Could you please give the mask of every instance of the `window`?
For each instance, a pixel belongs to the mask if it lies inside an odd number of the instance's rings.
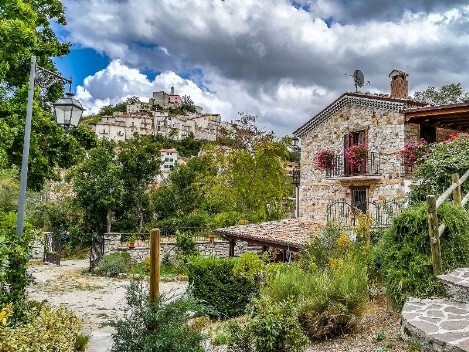
[[[366,213],[367,209],[367,188],[365,187],[360,187],[352,186],[351,188],[350,186],[351,192],[351,205],[356,208],[360,210],[364,213]]]
[[[368,142],[367,137],[367,130],[361,130],[359,131],[355,131],[345,135],[344,138],[344,167],[345,175],[358,174],[362,174],[366,173],[366,162],[362,165],[357,165],[353,167],[346,162],[345,154],[345,150],[351,146],[363,144],[363,145],[367,146]]]

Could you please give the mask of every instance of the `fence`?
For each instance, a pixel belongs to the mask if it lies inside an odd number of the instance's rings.
[[[343,155],[336,155],[332,161],[332,165],[331,169],[326,170],[326,178],[331,178],[351,176],[362,175],[381,175],[380,158],[379,153],[375,152],[368,152],[367,158],[363,162],[362,164],[356,166],[352,166],[346,162]]]
[[[178,227],[176,228],[164,228],[160,229],[161,235],[161,242],[175,242],[176,236],[178,232],[190,234],[194,241],[209,241],[211,236],[219,237],[213,233],[212,229],[207,228],[203,227]],[[140,246],[149,246],[150,237],[149,233],[120,233],[120,240],[121,244],[127,243],[132,236],[136,238],[136,242]]]
[[[442,263],[440,241],[440,237],[443,233],[446,227],[444,223],[438,225],[437,210],[451,194],[453,199],[453,204],[464,207],[469,199],[469,191],[462,199],[461,188],[461,184],[467,180],[469,176],[469,169],[460,179],[458,174],[452,174],[452,185],[442,193],[437,200],[434,195],[427,195],[428,224],[433,268],[434,275],[438,275],[442,274]]]
[[[335,201],[327,206],[327,222],[332,221],[337,222],[346,227],[355,227],[358,223],[358,214],[366,212],[371,216],[373,227],[385,227],[390,226],[392,217],[400,213],[403,207],[403,203],[392,200],[386,201],[382,203],[378,203],[374,201],[367,201],[360,203],[356,203],[353,205],[349,203],[346,200],[343,199]]]

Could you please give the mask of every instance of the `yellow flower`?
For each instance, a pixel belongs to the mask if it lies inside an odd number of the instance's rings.
[[[337,245],[340,249],[346,249],[349,247],[350,243],[350,237],[345,233],[338,237],[336,241]]]
[[[6,326],[8,319],[13,313],[12,307],[12,303],[10,303],[5,307],[4,307],[0,313],[0,321],[4,327],[5,326]]]

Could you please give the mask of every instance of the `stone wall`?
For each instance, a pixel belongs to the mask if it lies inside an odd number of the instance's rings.
[[[120,234],[117,233],[105,234],[104,253],[105,255],[113,252],[128,252],[135,261],[142,261],[149,256],[149,246],[137,246],[134,248],[129,248],[121,243],[120,238]],[[196,241],[196,248],[202,256],[209,256],[221,258],[229,257],[229,241],[221,240],[215,240],[214,244],[208,241]],[[170,258],[175,256],[178,251],[174,242],[160,242],[160,260],[166,257]],[[253,251],[261,253],[261,247],[249,247],[247,243],[248,242],[238,241],[235,247],[235,257],[239,256],[247,251]]]
[[[403,149],[407,134],[409,138],[417,133],[415,126],[404,128],[404,116],[400,113],[372,107],[368,107],[349,104],[302,138],[300,200],[300,216],[310,218],[321,224],[326,224],[326,206],[335,200],[344,199],[350,202],[351,198],[350,186],[363,186],[368,187],[368,200],[381,201],[394,199],[399,200],[404,197],[404,179],[399,152]],[[333,149],[339,156],[344,154],[344,135],[361,130],[366,130],[369,151],[379,153],[381,175],[377,177],[343,177],[336,179],[327,179],[324,172],[316,168],[314,158],[319,151],[325,148]]]

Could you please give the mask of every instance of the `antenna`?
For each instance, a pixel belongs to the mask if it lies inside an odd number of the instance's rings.
[[[353,75],[354,80],[355,84],[356,92],[358,91],[358,87],[362,87],[364,84],[364,76],[361,70],[355,70],[354,74]]]

